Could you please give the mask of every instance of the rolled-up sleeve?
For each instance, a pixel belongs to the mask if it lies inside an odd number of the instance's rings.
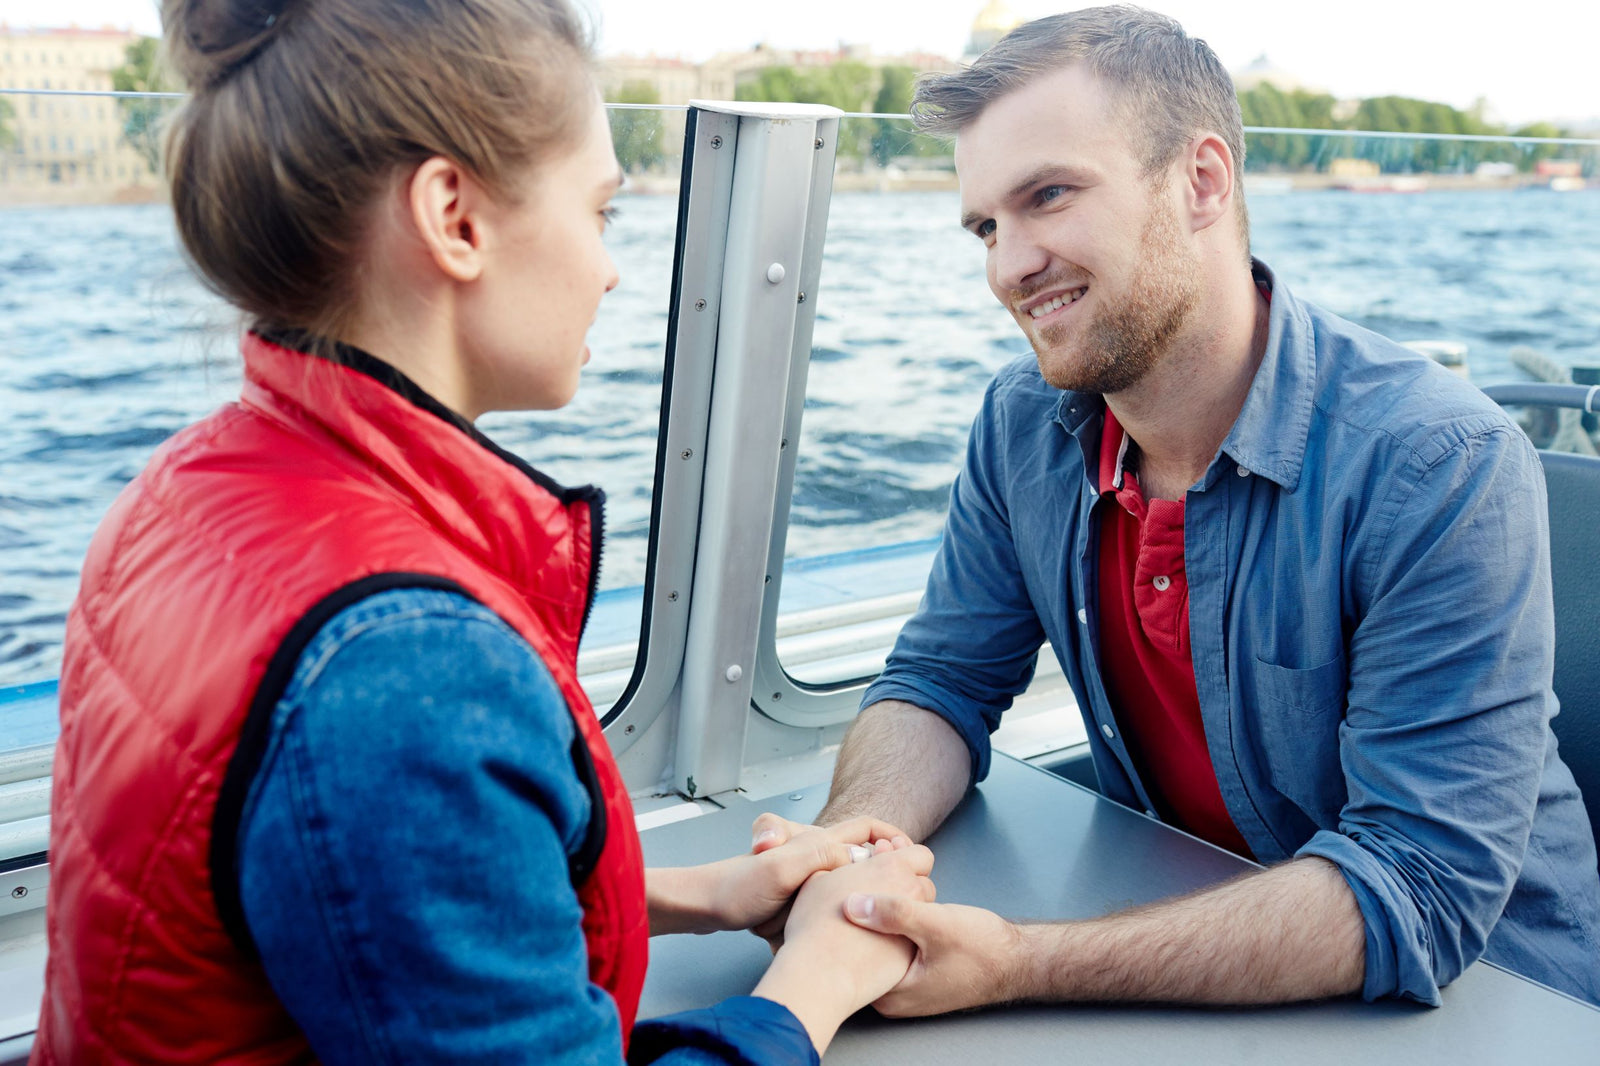
[[[864,692],[863,707],[887,699],[903,700],[939,714],[959,733],[971,753],[971,782],[982,780],[988,772],[991,754],[989,737],[1015,696],[1029,685],[1044,632],[1023,578],[1006,503],[1005,422],[1002,399],[1006,376],[991,383],[971,432],[964,464],[953,486],[943,536],[920,607],[901,631],[882,675]]]
[[[1337,863],[1354,892],[1366,924],[1365,998],[1400,996],[1437,1005],[1440,990],[1480,956],[1518,878],[1533,822],[1554,702],[1550,690],[1554,638],[1544,481],[1537,456],[1522,434],[1503,421],[1460,430],[1432,452],[1413,452],[1376,508],[1358,551],[1359,622],[1350,638],[1349,702],[1338,740],[1347,793],[1337,832],[1320,831],[1298,851]]]

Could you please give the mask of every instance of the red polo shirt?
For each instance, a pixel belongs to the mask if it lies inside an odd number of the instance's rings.
[[[1122,466],[1132,442],[1107,407],[1101,446],[1099,488],[1108,502],[1101,505],[1099,575],[1100,647],[1103,681],[1127,747],[1146,790],[1164,820],[1244,857],[1252,854],[1225,809],[1208,749],[1199,708],[1189,637],[1189,593],[1184,566],[1184,501],[1144,499],[1135,473]]]

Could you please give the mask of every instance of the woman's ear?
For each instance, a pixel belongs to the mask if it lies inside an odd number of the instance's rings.
[[[483,269],[481,213],[486,203],[486,194],[477,182],[457,164],[443,157],[434,156],[418,166],[405,187],[405,200],[412,225],[434,263],[450,279],[460,282],[476,281]]]

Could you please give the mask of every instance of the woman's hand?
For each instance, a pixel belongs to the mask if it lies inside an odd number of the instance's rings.
[[[936,894],[930,877],[934,855],[924,846],[909,846],[883,850],[862,862],[819,873],[808,880],[795,899],[784,934],[784,942],[768,972],[753,993],[786,1005],[807,1029],[819,1053],[825,1050],[839,1025],[854,1012],[885,995],[905,977],[914,956],[915,946],[903,937],[884,936],[856,926],[846,917],[846,901],[855,896],[889,896],[931,903]]]
[[[871,818],[858,818],[824,829],[798,826],[782,845],[700,867],[648,869],[647,887],[652,935],[673,932],[707,933],[716,931],[755,928],[770,939],[781,934],[781,923],[792,897],[814,873],[845,867],[876,852],[911,846],[909,839],[895,827]],[[757,820],[758,833],[764,821]]]

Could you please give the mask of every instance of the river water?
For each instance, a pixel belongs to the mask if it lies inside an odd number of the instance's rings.
[[[0,685],[50,678],[58,672],[61,634],[83,551],[108,504],[166,437],[236,394],[238,320],[188,275],[163,206],[11,209],[0,218]],[[954,193],[838,194],[832,203],[789,545],[793,557],[928,537],[938,532],[949,484],[986,380],[1027,347],[1006,314],[986,292],[981,245],[958,228]],[[1397,339],[1464,341],[1478,384],[1517,379],[1511,349],[1531,346],[1563,364],[1600,361],[1600,192],[1466,191],[1384,196],[1328,191],[1257,197],[1251,203],[1254,248],[1298,294]],[[623,280],[606,302],[590,339],[594,355],[576,402],[557,413],[487,416],[484,431],[563,482],[597,482],[609,491],[606,586],[637,585],[644,571],[676,207],[670,197],[628,197],[609,240]]]

